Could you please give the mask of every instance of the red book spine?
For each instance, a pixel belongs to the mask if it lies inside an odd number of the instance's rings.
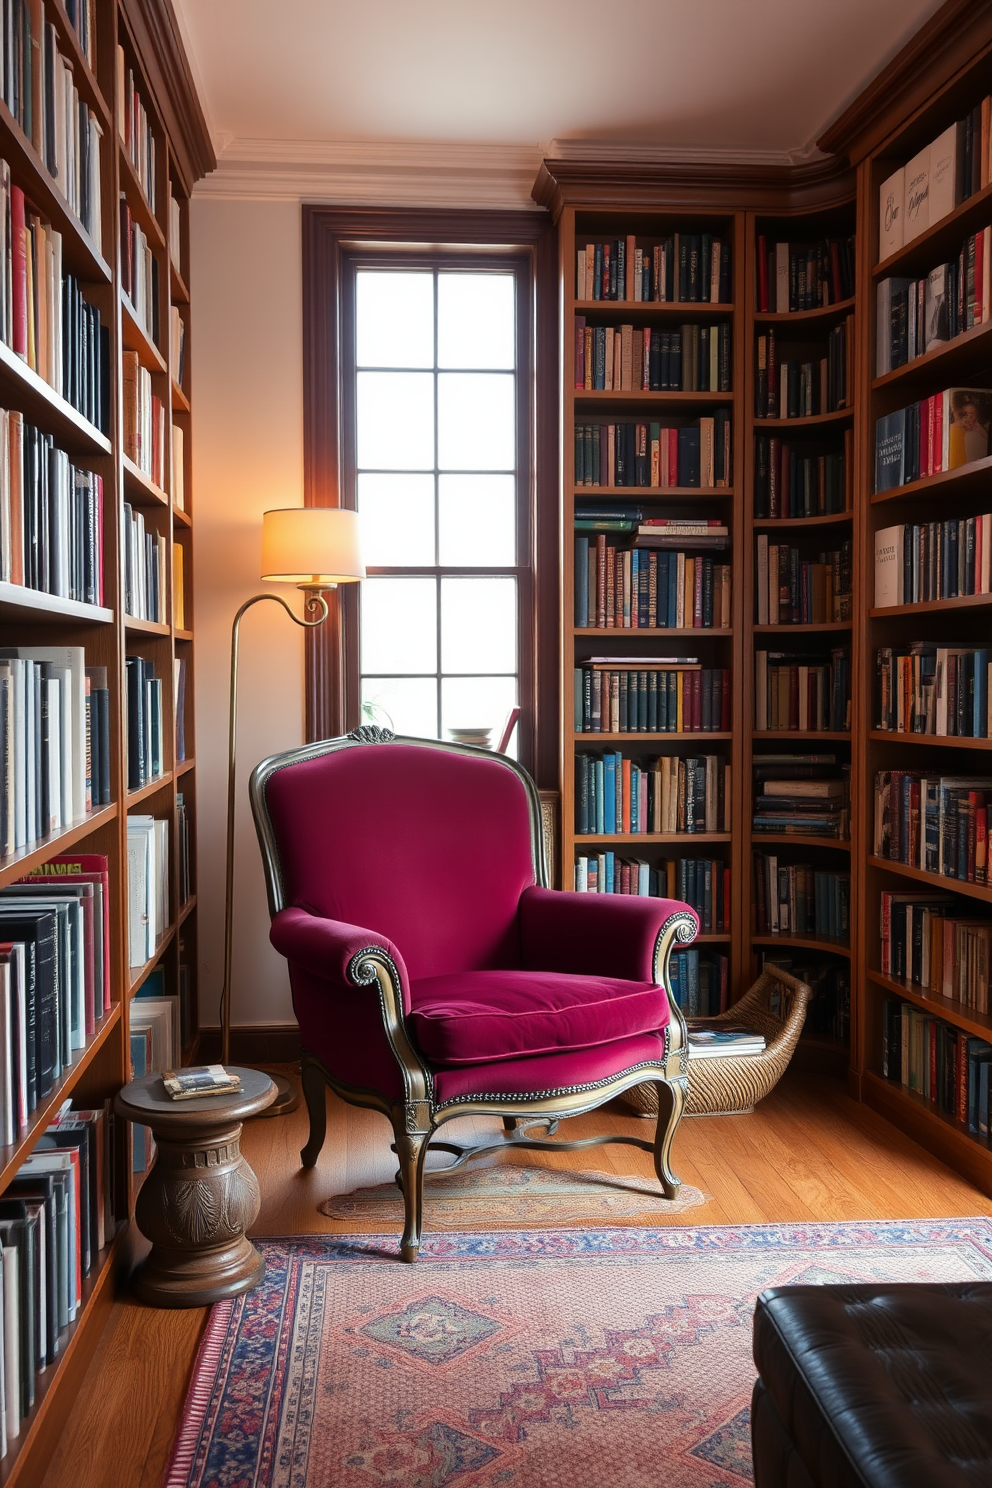
[[[17,185],[11,185],[11,253],[12,275],[12,346],[15,353],[27,359],[27,273],[25,199],[23,192]]]

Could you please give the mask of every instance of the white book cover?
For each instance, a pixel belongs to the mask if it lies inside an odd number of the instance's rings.
[[[18,1254],[15,1246],[2,1246],[4,1389],[4,1412],[7,1442],[13,1441],[20,1435],[20,1320]]]
[[[931,143],[929,155],[929,223],[933,225],[956,208],[960,198],[961,170],[964,144],[964,120],[951,125]]]
[[[151,1062],[145,1074],[160,1074],[174,1067],[176,1062],[172,1033],[172,1011],[165,1000],[136,998],[132,1003],[129,1018],[129,1027],[136,1031],[151,1030]]]
[[[147,850],[146,834],[132,832],[129,827],[127,849],[128,871],[128,933],[129,965],[133,968],[141,967],[149,959],[148,946],[148,913]]]
[[[879,203],[879,261],[883,261],[904,246],[905,168],[900,167],[880,186]]]
[[[769,544],[768,555],[768,618],[767,623],[774,625],[780,623],[780,589],[779,544]]]
[[[903,525],[897,525],[879,530],[875,533],[874,556],[875,593],[874,604],[876,608],[890,607],[903,603],[902,590],[903,566]]]
[[[775,295],[774,310],[778,313],[786,313],[790,311],[789,294],[789,243],[776,243],[775,252]]]
[[[71,817],[67,811],[67,820],[76,820],[85,815],[86,803],[85,781],[86,777],[86,719],[85,652],[83,646],[50,646],[33,645],[25,647],[9,647],[2,653],[9,658],[51,663],[59,668],[68,670],[70,679],[69,706],[65,714],[68,737],[67,747],[71,752],[72,766]]]
[[[930,149],[929,144],[905,166],[905,209],[904,242],[909,243],[929,227],[929,195]]]
[[[13,1002],[12,969],[10,960],[5,958],[0,964],[0,1138],[5,1146],[11,1146],[16,1139],[18,1129],[15,1102],[16,1097],[15,1078],[15,1023]]]
[[[66,1174],[66,1223],[68,1234],[66,1289],[63,1300],[69,1321],[74,1321],[81,1295],[80,1255],[77,1240],[77,1216],[79,1208],[76,1192],[78,1169],[78,1158],[75,1164],[69,1150],[48,1148],[34,1151],[23,1162],[21,1172],[31,1171]]]

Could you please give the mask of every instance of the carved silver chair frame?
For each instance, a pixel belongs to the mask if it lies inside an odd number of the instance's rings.
[[[431,1071],[417,1049],[405,1021],[399,972],[385,949],[372,944],[353,955],[346,972],[358,995],[377,996],[384,1030],[401,1075],[403,1100],[391,1101],[374,1090],[350,1085],[335,1077],[311,1051],[302,1050],[302,1083],[310,1121],[309,1138],[300,1155],[304,1167],[314,1168],[326,1136],[326,1086],[348,1103],[381,1111],[391,1122],[398,1165],[396,1180],[404,1196],[405,1224],[400,1248],[404,1261],[415,1261],[421,1244],[425,1163],[428,1152],[443,1152],[454,1158],[447,1172],[480,1155],[522,1147],[543,1151],[575,1151],[615,1142],[652,1152],[656,1173],[666,1198],[675,1199],[681,1183],[671,1169],[671,1147],[687,1096],[686,1026],[681,1010],[669,996],[670,1016],[661,1057],[591,1084],[515,1094],[481,1092],[438,1104]],[[531,848],[536,885],[548,887],[539,795],[529,775],[513,759],[475,747],[402,736],[367,724],[347,735],[272,756],[255,767],[250,780],[250,799],[264,865],[270,918],[286,906],[280,857],[266,803],[266,784],[280,770],[338,751],[372,743],[386,747],[394,743],[494,760],[516,775],[526,792],[530,808]],[[603,1135],[568,1141],[554,1139],[559,1120],[589,1112],[642,1083],[655,1085],[658,1097],[658,1118],[653,1140],[627,1135]],[[675,944],[689,944],[696,936],[696,922],[688,909],[671,915],[662,925],[654,946],[653,975],[669,991],[669,959]],[[503,1132],[498,1140],[471,1146],[433,1138],[446,1122],[465,1115],[502,1117]],[[544,1129],[543,1137],[530,1134],[534,1126]]]

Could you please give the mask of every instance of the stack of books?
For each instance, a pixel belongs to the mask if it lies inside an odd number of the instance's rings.
[[[835,755],[754,755],[755,791],[753,831],[759,833],[824,837],[846,840],[850,834],[850,814],[847,772],[838,767]]]

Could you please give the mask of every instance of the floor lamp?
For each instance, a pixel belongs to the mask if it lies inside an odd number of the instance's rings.
[[[272,510],[263,514],[261,579],[272,582],[296,584],[305,594],[305,616],[297,616],[282,596],[263,592],[245,601],[233,618],[231,652],[226,860],[224,975],[220,1004],[222,1061],[226,1066],[230,1060],[233,931],[237,701],[240,622],[249,608],[268,599],[280,604],[295,624],[310,630],[323,624],[329,613],[324,591],[365,577],[359,537],[358,513],[340,508],[309,507]],[[293,1081],[277,1074],[278,1097],[264,1114],[276,1115],[288,1113],[299,1103],[299,1090]]]

